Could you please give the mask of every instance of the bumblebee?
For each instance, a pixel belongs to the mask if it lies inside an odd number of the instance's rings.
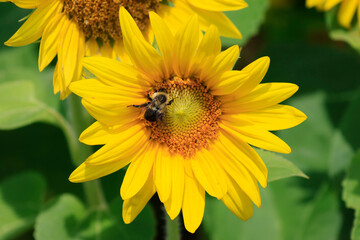
[[[150,122],[154,122],[158,120],[162,120],[164,114],[166,109],[166,106],[171,104],[172,103],[174,99],[170,100],[169,101],[169,96],[165,89],[161,89],[157,91],[150,97],[148,93],[147,97],[149,100],[149,102],[141,104],[142,105],[130,105],[130,106],[138,108],[146,108],[144,115],[145,120],[149,121]]]

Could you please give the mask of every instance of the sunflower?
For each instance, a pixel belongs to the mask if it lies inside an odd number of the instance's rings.
[[[357,19],[359,27],[360,29],[360,1],[358,0],[307,0],[306,5],[308,8],[315,7],[320,10],[324,11],[328,11],[340,3],[341,3],[338,13],[338,14],[337,18],[340,25],[346,28],[350,28],[351,24],[357,10]]]
[[[199,15],[202,30],[207,30],[212,23],[221,29],[220,35],[232,38],[241,38],[241,34],[233,24],[222,11],[240,10],[248,5],[242,0],[176,0],[172,1],[160,0],[10,0],[20,8],[35,9],[22,26],[5,44],[9,46],[23,46],[41,39],[39,55],[39,70],[42,71],[57,54],[58,58],[53,79],[54,93],[60,92],[61,99],[66,98],[70,93],[68,88],[70,83],[81,78],[82,71],[81,60],[85,56],[98,55],[125,60],[120,26],[118,16],[120,6],[125,6],[134,18],[139,27],[148,40],[152,41],[153,34],[150,28],[148,12],[153,11],[158,12],[165,20],[171,29],[175,31],[183,24],[186,17],[195,13]],[[1,3],[9,0],[0,0]]]
[[[260,208],[261,202],[258,183],[265,188],[267,184],[267,169],[262,160],[250,145],[277,152],[290,153],[289,145],[267,130],[278,130],[292,127],[301,123],[306,117],[302,112],[290,106],[278,104],[298,91],[297,85],[286,83],[269,83],[259,84],[266,73],[269,65],[269,57],[260,58],[240,71],[231,70],[239,55],[239,49],[236,45],[222,52],[218,29],[212,25],[204,36],[200,33],[198,16],[194,15],[173,35],[167,24],[155,12],[150,12],[150,20],[159,51],[146,41],[130,14],[124,8],[120,8],[120,22],[123,33],[125,49],[133,65],[102,57],[88,57],[83,60],[84,67],[98,78],[81,80],[71,84],[70,89],[83,98],[82,103],[89,113],[97,120],[81,134],[80,141],[89,145],[104,145],[75,170],[68,179],[73,182],[82,182],[92,180],[113,173],[129,164],[120,191],[123,200],[123,218],[125,223],[130,223],[141,211],[151,197],[157,193],[171,219],[175,218],[182,211],[185,226],[188,231],[194,232],[202,221],[205,204],[205,191],[210,195],[219,199],[238,217],[245,220],[249,219],[253,213],[253,203]]]

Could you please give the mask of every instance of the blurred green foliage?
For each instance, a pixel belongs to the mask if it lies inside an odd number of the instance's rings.
[[[262,190],[262,207],[254,210],[254,217],[245,222],[237,218],[218,200],[207,196],[203,223],[194,236],[184,232],[183,239],[212,239],[327,240],[360,239],[360,156],[358,150],[360,146],[360,78],[359,36],[354,32],[348,33],[334,22],[335,10],[326,14],[305,8],[302,0],[248,0],[249,8],[242,11],[227,13],[243,34],[244,40],[222,39],[224,47],[238,43],[243,47],[241,57],[236,66],[237,70],[261,56],[268,55],[272,60],[264,82],[292,82],[300,85],[300,90],[288,103],[302,110],[309,117],[306,122],[295,128],[277,132],[292,147],[292,154],[280,155],[259,151],[269,168],[269,186]],[[102,178],[106,198],[110,203],[108,209],[87,209],[80,184],[71,184],[67,179],[74,167],[71,163],[66,141],[63,134],[61,121],[66,121],[66,101],[61,103],[52,91],[52,67],[39,74],[37,68],[38,43],[16,49],[0,45],[0,144],[1,148],[0,219],[0,239],[124,239],[163,239],[165,235],[160,203],[155,197],[132,224],[126,226],[121,219],[122,200],[118,196],[124,170]],[[0,3],[0,42],[6,41],[22,24],[17,22],[32,11],[20,9],[9,3]],[[310,177],[279,179],[292,176],[306,176]],[[344,42],[331,40],[345,40],[352,48]]]

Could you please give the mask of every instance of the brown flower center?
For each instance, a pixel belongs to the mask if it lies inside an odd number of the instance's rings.
[[[171,104],[166,106],[163,117],[157,121],[153,122],[145,121],[146,125],[151,128],[151,139],[164,143],[169,147],[169,151],[180,154],[185,157],[190,157],[198,150],[208,146],[209,142],[217,138],[218,130],[218,118],[221,114],[220,101],[214,98],[202,84],[197,79],[183,79],[176,77],[164,83],[158,84],[154,89],[165,89],[169,96],[169,100],[174,100]],[[152,92],[148,94],[151,96]]]
[[[79,28],[83,31],[87,39],[92,38],[108,42],[111,40],[120,40],[122,36],[119,21],[119,11],[121,5],[126,8],[132,16],[140,29],[140,30],[145,31],[149,24],[149,18],[148,14],[150,10],[156,12],[159,6],[159,0],[64,0],[64,11],[70,19],[74,20],[78,24]]]

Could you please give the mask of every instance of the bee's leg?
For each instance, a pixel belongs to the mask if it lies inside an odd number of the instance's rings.
[[[148,100],[152,101],[152,99],[149,95],[148,93],[146,96]]]
[[[131,107],[142,108],[147,106],[151,103],[143,103],[145,104],[137,105],[129,105],[126,107]]]
[[[172,101],[171,99],[167,105],[171,105],[174,100],[173,98]]]
[[[156,113],[156,118],[160,120],[161,122],[163,119],[163,113],[158,111]]]

